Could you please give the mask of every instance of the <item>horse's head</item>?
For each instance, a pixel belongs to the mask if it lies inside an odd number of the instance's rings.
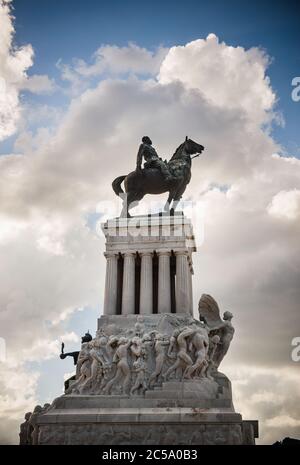
[[[186,135],[186,138],[184,144],[185,150],[189,155],[200,154],[201,154],[204,149],[204,145],[203,147],[202,145],[197,143],[191,139],[189,139]]]
[[[187,165],[191,166],[191,159],[195,157],[190,156],[193,155],[197,156],[202,153],[203,149],[204,151],[204,146],[195,142],[191,139],[189,139],[186,135],[185,141],[177,148],[170,161],[172,161],[178,159],[184,160],[189,164]]]

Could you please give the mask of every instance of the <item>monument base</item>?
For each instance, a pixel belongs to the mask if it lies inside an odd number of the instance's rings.
[[[36,443],[41,445],[51,444],[116,445],[134,445],[138,444],[149,445],[248,445],[255,444],[255,439],[258,435],[258,421],[244,421],[239,413],[235,412],[232,402],[231,383],[225,375],[218,373],[212,381],[207,379],[178,381],[174,380],[165,382],[151,390],[146,391],[144,395],[64,395],[56,399],[48,411],[37,418]]]
[[[130,347],[125,346],[125,357],[114,358],[112,366],[107,372],[107,376],[98,369],[96,377],[90,376],[90,363],[86,357],[89,374],[80,383],[80,377],[70,381],[66,394],[54,400],[50,408],[37,417],[33,436],[36,444],[51,444],[134,445],[138,444],[151,445],[180,445],[255,444],[255,437],[258,437],[258,421],[243,421],[242,416],[234,411],[230,380],[222,373],[216,370],[204,375],[199,374],[189,378],[184,377],[187,369],[177,354],[169,350],[173,335],[187,334],[187,341],[196,345],[198,340],[188,338],[197,335],[205,339],[206,330],[202,323],[187,314],[158,314],[152,315],[102,316],[98,321],[97,335],[92,345],[98,352],[88,352],[87,358],[92,354],[101,355],[101,340],[107,349],[107,340],[114,344],[119,341],[119,347],[131,340]],[[143,358],[143,377],[139,379],[139,373],[135,373],[136,360]],[[130,367],[130,385],[124,382]],[[119,367],[123,361],[124,376]],[[193,359],[196,360],[196,355],[192,353]],[[118,377],[118,368],[122,376]]]
[[[126,404],[129,399],[125,397],[119,399],[103,396],[77,396],[69,398],[63,397],[56,400],[56,406],[50,412],[40,416],[37,440],[38,444],[73,445],[77,444],[90,445],[135,445],[139,444],[148,445],[248,445],[255,444],[255,437],[258,437],[258,421],[243,421],[240,414],[233,412],[231,408],[163,407],[126,407],[112,408],[96,407],[97,404],[101,405],[113,402]]]

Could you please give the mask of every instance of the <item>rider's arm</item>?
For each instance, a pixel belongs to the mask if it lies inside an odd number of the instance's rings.
[[[143,150],[144,144],[140,144],[140,145],[137,156],[137,162],[136,166],[139,171],[141,169],[143,154]]]

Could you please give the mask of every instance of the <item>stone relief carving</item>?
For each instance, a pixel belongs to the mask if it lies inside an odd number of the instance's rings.
[[[19,435],[20,441],[20,445],[29,445],[33,442],[31,436],[33,431],[33,427],[29,420],[32,414],[32,412],[27,412],[24,417],[25,421],[20,426],[20,431]]]
[[[163,382],[170,380],[182,381],[187,380],[201,380],[206,379],[213,380],[220,364],[228,350],[234,333],[231,321],[233,315],[226,311],[222,321],[217,304],[211,296],[203,295],[200,300],[199,307],[200,321],[188,316],[183,318],[177,315],[163,315],[160,320],[145,319],[137,315],[134,326],[128,327],[121,324],[104,324],[92,341],[83,343],[79,354],[75,381],[70,381],[66,394],[138,395],[144,395],[147,390],[162,387]]]
[[[204,322],[210,337],[210,346],[209,350],[210,356],[210,367],[208,367],[208,375],[211,376],[213,372],[217,370],[228,351],[230,345],[234,335],[235,330],[231,321],[233,317],[232,313],[226,310],[223,315],[223,320],[221,320],[219,306],[213,297],[207,294],[203,294],[200,299],[198,308],[200,321]]]
[[[39,405],[35,406],[33,412],[27,412],[25,415],[25,422],[20,425],[20,431],[19,435],[20,441],[20,445],[34,445],[39,443],[38,441],[39,429],[37,425],[37,420],[40,415],[47,412],[51,406],[49,403],[45,403],[43,407]]]
[[[128,424],[125,430],[115,425],[107,425],[92,424],[90,425],[48,425],[40,426],[39,431],[39,444],[43,445],[50,444],[63,444],[72,445],[80,443],[86,445],[98,445],[102,444],[111,445],[121,445],[138,444],[151,445],[155,444],[160,445],[207,445],[242,444],[242,433],[240,425],[219,425],[213,426],[197,425],[196,427],[192,425],[186,425],[183,432],[181,425],[159,425],[155,424],[143,425],[138,425]]]

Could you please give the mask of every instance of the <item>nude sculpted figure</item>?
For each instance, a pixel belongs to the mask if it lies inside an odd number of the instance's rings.
[[[151,386],[156,382],[162,371],[162,370],[166,355],[166,348],[169,344],[168,338],[164,337],[162,334],[158,333],[155,337],[155,342],[154,349],[156,358],[155,359],[155,369],[153,373],[151,375],[149,381],[149,386]]]
[[[112,388],[115,384],[120,383],[123,393],[128,393],[130,382],[131,375],[130,368],[128,363],[128,359],[127,352],[130,345],[131,341],[124,337],[121,337],[118,342],[118,346],[113,358],[113,363],[116,363],[116,373],[114,377],[108,382],[104,390],[105,394],[110,394]]]
[[[187,339],[196,332],[195,328],[186,327],[178,334],[176,339],[178,348],[177,358],[173,365],[165,372],[163,376],[166,381],[169,378],[170,374],[177,370],[178,368],[182,368],[183,372],[188,366],[192,366],[193,362],[191,358],[188,354],[188,343]]]

